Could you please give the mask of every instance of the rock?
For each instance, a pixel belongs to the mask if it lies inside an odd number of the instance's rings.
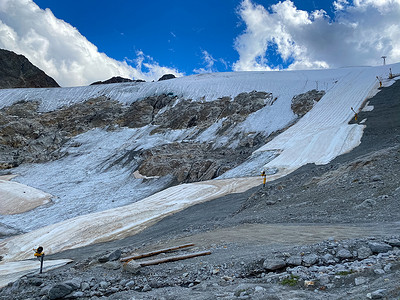
[[[48,295],[49,299],[52,300],[62,298],[74,291],[74,290],[70,285],[63,283],[59,284],[57,284],[50,288]]]
[[[84,292],[80,291],[76,291],[72,293],[69,297],[73,299],[84,297],[85,293],[84,295]]]
[[[34,286],[39,286],[43,284],[43,280],[41,278],[37,278],[33,277],[34,278],[29,278],[26,283]]]
[[[105,289],[107,289],[110,285],[110,283],[105,281],[101,281],[100,284],[99,282],[100,288]]]
[[[387,263],[389,264],[385,265],[383,269],[386,273],[390,271],[392,267],[392,264],[391,263]]]
[[[400,247],[400,240],[395,238],[391,238],[393,239],[390,239],[386,241],[390,246],[395,247]]]
[[[354,205],[354,209],[358,210],[361,209],[366,209],[371,208],[376,205],[376,201],[372,199],[366,199],[366,200],[359,204],[355,206]]]
[[[138,274],[140,271],[141,267],[139,263],[133,260],[132,260],[125,264],[124,263],[123,269],[126,273],[127,272],[134,274]]]
[[[351,252],[349,250],[345,249],[342,249],[338,251],[336,255],[338,258],[343,259],[352,258],[353,256]]]
[[[142,292],[147,292],[152,290],[152,289],[149,284],[145,284],[142,290]]]
[[[286,261],[288,265],[295,266],[300,266],[302,263],[302,257],[300,256],[291,256],[289,257],[288,257]]]
[[[273,271],[276,270],[284,268],[287,265],[285,260],[280,258],[267,258],[266,260],[265,258],[263,265],[264,269]]]
[[[175,75],[171,74],[165,74],[160,78],[157,80],[160,81],[172,79],[176,78]]]
[[[266,291],[266,289],[260,286],[256,286],[255,289],[255,291],[253,292],[258,293],[262,293]]]
[[[364,277],[359,277],[355,278],[355,284],[356,286],[361,285],[367,282],[367,279]]]
[[[314,254],[310,254],[303,257],[303,265],[306,266],[310,266],[314,264],[318,261],[318,255]]]
[[[370,180],[374,182],[381,181],[382,181],[382,176],[380,175],[373,175],[375,176],[371,176]]]
[[[73,290],[79,289],[81,285],[81,281],[78,279],[74,279],[66,281],[63,283],[66,284],[70,286]]]
[[[375,253],[384,253],[389,251],[392,250],[392,246],[389,245],[385,243],[381,242],[369,242],[368,245],[372,252]]]
[[[385,272],[383,269],[379,268],[375,269],[374,268],[374,273],[378,275],[382,275],[386,273]]]
[[[360,259],[364,259],[372,255],[372,252],[370,248],[368,247],[363,246],[357,249],[357,257]]]
[[[98,262],[103,263],[105,263],[109,261],[109,257],[108,255],[104,255],[98,258]]]
[[[330,282],[330,276],[326,274],[321,275],[318,279],[319,283],[319,284],[323,286],[327,286]]]
[[[89,283],[85,282],[82,282],[81,285],[81,287],[80,287],[82,291],[86,291],[86,290],[90,289],[90,287]]]
[[[115,261],[120,259],[121,257],[121,250],[117,249],[108,256],[108,261]]]
[[[135,282],[132,280],[130,281],[129,281],[124,285],[128,288],[133,288],[135,286]]]
[[[44,287],[40,290],[39,295],[39,296],[43,296],[47,295],[46,296],[48,295],[51,288],[51,286],[49,285]]]
[[[142,80],[134,80],[126,78],[120,77],[121,76],[116,76],[104,81],[98,81],[91,84],[90,85],[108,84],[117,83],[134,82],[145,82]]]
[[[380,289],[375,291],[371,293],[369,293],[367,294],[367,298],[372,299],[381,299],[385,297],[387,292],[387,290],[385,289]]]
[[[325,91],[318,91],[314,89],[305,93],[297,95],[298,96],[293,97],[291,105],[291,108],[294,113],[301,117],[304,115],[313,108],[315,102],[318,102],[322,97],[325,93]]]
[[[328,253],[324,255],[323,255],[321,259],[322,259],[322,261],[326,264],[331,264],[335,263],[335,261],[334,256]]]
[[[47,75],[41,70],[32,64],[27,58],[22,55],[19,55],[11,51],[0,49],[0,88],[32,88],[55,87],[60,87],[55,80]]]

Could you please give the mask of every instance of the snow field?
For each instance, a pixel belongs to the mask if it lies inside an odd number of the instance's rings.
[[[34,188],[15,182],[4,180],[0,180],[0,215],[20,214],[50,202],[51,195],[43,192]]]

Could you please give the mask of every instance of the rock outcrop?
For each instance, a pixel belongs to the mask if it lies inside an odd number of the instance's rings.
[[[237,95],[234,99],[223,97],[213,101],[196,101],[180,99],[171,93],[153,96],[134,102],[129,107],[103,96],[95,98],[54,111],[42,113],[38,111],[40,103],[21,101],[0,110],[0,170],[12,168],[24,163],[44,162],[60,158],[68,153],[60,150],[64,144],[77,135],[98,127],[111,130],[122,127],[139,128],[150,125],[154,128],[150,134],[166,134],[172,130],[188,131],[186,140],[158,145],[150,149],[129,151],[113,161],[107,163],[111,165],[123,164],[133,168],[132,173],[137,172],[146,177],[154,177],[173,176],[173,183],[204,181],[215,178],[245,161],[253,151],[266,142],[267,137],[259,133],[248,133],[235,129],[239,125],[251,114],[269,105],[273,105],[275,99],[271,93],[253,91]],[[199,138],[204,134],[212,136],[211,140],[204,142]],[[212,133],[206,131],[212,127]]]
[[[164,74],[158,81],[168,80],[171,79],[176,78],[175,75],[171,74]]]
[[[307,112],[311,110],[316,102],[317,102],[325,95],[325,91],[318,91],[314,89],[305,93],[297,95],[298,96],[293,97],[291,107],[292,111],[300,117],[304,116]]]
[[[34,88],[55,87],[59,87],[56,81],[47,75],[41,70],[32,64],[27,58],[22,55],[18,55],[11,51],[0,49],[0,88]]]
[[[121,76],[116,76],[104,81],[98,81],[91,84],[90,85],[108,84],[117,83],[134,82],[146,82],[143,80],[134,80],[126,78],[120,77]]]
[[[162,134],[171,130],[181,130],[194,129],[188,139],[183,142],[168,143],[143,151],[131,151],[125,154],[123,163],[138,167],[139,173],[145,176],[161,176],[172,175],[176,183],[201,181],[215,178],[244,161],[254,150],[264,142],[265,137],[259,134],[238,133],[230,138],[238,141],[235,149],[224,146],[215,146],[215,141],[204,143],[196,141],[196,137],[217,122],[221,122],[221,127],[215,132],[216,137],[223,136],[246,118],[250,114],[268,105],[272,105],[273,99],[270,93],[254,92],[240,94],[233,99],[226,97],[210,102],[199,102],[179,99],[173,95],[162,95],[149,97],[126,106],[105,97],[99,97],[55,111],[42,113],[38,111],[39,103],[22,101],[0,110],[0,169],[9,169],[24,163],[43,162],[59,158],[66,153],[59,151],[64,144],[75,136],[94,128],[114,128],[123,127],[138,128],[149,125],[155,126],[152,134]],[[112,164],[122,163],[117,158]]]

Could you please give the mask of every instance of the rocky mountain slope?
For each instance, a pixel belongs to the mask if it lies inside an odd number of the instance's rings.
[[[56,81],[47,75],[41,70],[32,64],[27,58],[22,55],[18,55],[11,51],[0,49],[0,88],[34,88],[55,87],[59,87]]]
[[[75,262],[57,270],[48,271],[42,275],[34,274],[23,277],[0,291],[0,299],[24,299],[29,298],[40,299],[256,299],[398,299],[400,295],[400,242],[398,218],[400,214],[400,188],[398,178],[400,171],[400,81],[383,89],[369,101],[374,110],[360,112],[358,121],[366,125],[361,144],[352,151],[323,166],[306,165],[286,177],[240,194],[233,194],[194,206],[166,218],[136,235],[125,239],[86,247],[52,255],[47,259],[70,258]],[[211,255],[152,266],[139,266],[143,259],[125,265],[119,261],[120,257],[185,243],[195,243],[193,248],[158,255],[163,258],[173,255],[210,250]]]

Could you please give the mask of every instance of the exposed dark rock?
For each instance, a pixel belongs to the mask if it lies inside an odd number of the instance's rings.
[[[0,110],[0,169],[5,169],[18,166],[19,164],[29,162],[42,162],[58,158],[60,147],[72,137],[96,127],[104,127],[113,123],[115,119],[119,119],[122,113],[122,104],[111,101],[103,97],[97,98],[56,111],[44,113],[38,113],[39,102],[32,102],[20,101],[9,107],[6,107]]]
[[[208,128],[223,119],[215,136],[225,136],[249,115],[268,105],[273,105],[274,100],[271,93],[253,91],[248,93],[241,93],[234,98],[224,97],[213,101],[205,102],[179,99],[171,93],[153,96],[134,102],[128,107],[102,96],[51,112],[41,113],[38,110],[40,102],[21,101],[0,110],[0,169],[6,169],[18,166],[22,163],[43,162],[59,158],[66,153],[60,153],[61,147],[72,138],[93,128],[106,128],[125,127],[138,128],[148,125],[155,125],[153,133],[163,133],[173,129],[182,129],[195,128],[193,135],[184,143],[180,142],[158,146],[148,150],[131,151],[116,159],[113,165],[120,163],[129,164],[145,176],[163,176],[172,175],[175,183],[201,181],[215,178],[244,161],[256,148],[265,143],[265,136],[258,134],[237,133],[229,138],[238,142],[235,150],[224,147],[218,148],[213,144],[199,143],[191,141]]]
[[[41,70],[32,64],[27,58],[22,55],[18,55],[11,51],[0,49],[0,88],[34,88],[55,87],[59,87],[56,81],[47,75]]]
[[[325,91],[318,91],[314,89],[305,93],[293,97],[291,107],[292,111],[300,117],[304,115],[313,108],[315,102],[317,102],[322,98],[325,93]]]
[[[258,92],[254,91],[249,93],[242,93],[236,96],[233,101],[230,97],[223,97],[211,102],[181,101],[174,106],[163,113],[154,117],[153,124],[160,126],[159,132],[166,129],[180,129],[189,128],[195,126],[202,128],[207,128],[222,118],[228,117],[223,124],[222,128],[218,131],[221,134],[234,124],[242,121],[250,114],[264,107],[264,106],[273,104],[272,93]]]
[[[172,79],[176,78],[175,75],[171,74],[165,74],[157,81],[160,81]]]
[[[50,300],[53,300],[63,298],[75,290],[72,286],[66,283],[55,284],[49,291],[49,295],[48,296]]]
[[[117,83],[134,82],[146,82],[143,80],[134,80],[126,78],[120,77],[121,76],[116,76],[104,81],[98,81],[91,84],[90,85],[108,84]]]

